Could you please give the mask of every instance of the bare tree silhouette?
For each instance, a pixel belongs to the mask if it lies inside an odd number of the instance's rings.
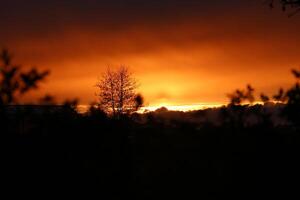
[[[100,107],[101,105],[102,109],[108,113],[112,113],[113,117],[124,115],[122,114],[130,113],[136,110],[143,105],[143,98],[135,92],[138,86],[136,81],[133,77],[128,68],[128,67],[122,65],[117,70],[113,70],[108,67],[106,71],[102,76],[100,80],[96,85],[99,89]]]
[[[0,65],[0,105],[6,105],[13,104],[17,103],[17,99],[24,94],[33,89],[38,89],[38,83],[44,79],[49,73],[48,71],[39,72],[36,68],[32,68],[29,72],[21,72],[21,66],[16,65],[12,64],[11,59],[12,61],[12,57],[7,49],[3,49],[0,55],[0,59],[2,63]]]

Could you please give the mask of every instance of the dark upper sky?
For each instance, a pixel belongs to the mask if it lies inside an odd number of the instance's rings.
[[[12,34],[14,35],[21,31],[26,34],[49,34],[63,31],[70,26],[98,27],[107,30],[115,30],[122,29],[137,25],[152,25],[168,23],[172,24],[182,20],[188,19],[193,21],[200,22],[208,21],[231,12],[239,12],[241,6],[238,0],[212,0],[208,1],[188,0],[67,0],[25,0],[1,0],[0,14],[1,18],[0,22],[2,26],[8,28],[1,31],[1,35],[8,36]]]
[[[141,91],[145,96],[149,104],[192,104],[202,102],[224,102],[226,98],[225,94],[235,88],[240,87],[250,82],[260,90],[272,92],[280,86],[289,84],[292,80],[289,74],[289,69],[299,65],[300,23],[300,15],[289,18],[278,9],[272,10],[260,0],[211,0],[207,1],[193,0],[51,0],[1,0],[0,13],[0,46],[5,46],[14,52],[16,62],[27,66],[31,64],[50,69],[52,73],[40,92],[30,95],[28,99],[41,95],[47,91],[55,95],[60,99],[75,96],[79,97],[84,103],[94,100],[95,89],[93,86],[107,65],[114,65],[125,64],[130,66],[141,83]]]

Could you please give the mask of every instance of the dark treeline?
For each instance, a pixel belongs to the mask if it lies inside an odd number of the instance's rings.
[[[238,197],[242,198],[262,196],[270,198],[280,195],[285,196],[298,192],[300,167],[299,157],[300,149],[299,121],[300,107],[299,71],[292,70],[297,82],[288,90],[281,89],[272,98],[264,94],[260,95],[263,105],[250,104],[255,100],[254,89],[249,85],[243,90],[237,90],[229,96],[231,103],[227,106],[190,112],[176,112],[161,108],[154,112],[139,114],[132,111],[141,106],[144,101],[140,95],[136,96],[132,89],[134,85],[125,68],[117,73],[109,71],[99,86],[103,90],[107,81],[116,86],[104,91],[106,113],[99,105],[92,105],[86,114],[78,113],[76,109],[77,100],[67,101],[59,106],[54,104],[50,95],[43,98],[41,105],[17,105],[17,99],[27,90],[37,88],[37,82],[42,80],[49,72],[40,73],[35,68],[27,73],[21,72],[20,67],[12,65],[7,52],[3,51],[2,55],[0,101],[0,133],[2,150],[1,163],[1,178],[3,191],[10,195],[36,195],[40,198],[62,195],[68,197],[82,195],[86,198],[90,195],[105,199],[121,199],[126,198],[135,199],[210,198]],[[110,109],[109,105],[117,106]],[[128,112],[129,104],[132,109]],[[110,98],[110,94],[117,95]],[[113,109],[112,113],[106,112]]]
[[[299,124],[296,120],[300,112],[294,106],[292,114],[286,111],[290,104],[274,103],[268,103],[264,105],[230,105],[225,107],[189,112],[172,112],[165,109],[160,109],[155,112],[140,114],[125,115],[116,119],[108,116],[93,106],[87,114],[80,114],[71,106],[1,106],[1,145],[4,149],[4,156],[2,160],[2,169],[4,189],[12,194],[36,194],[41,191],[43,197],[62,192],[66,195],[86,195],[93,194],[99,198],[112,199],[128,197],[132,199],[168,199],[176,197],[186,198],[197,197],[255,197],[262,193],[268,197],[272,196],[285,195],[298,191],[298,185],[300,164],[299,159],[300,147]]]

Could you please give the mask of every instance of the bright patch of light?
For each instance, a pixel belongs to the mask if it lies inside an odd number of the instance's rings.
[[[184,105],[175,105],[161,104],[154,106],[148,106],[142,107],[139,111],[139,113],[149,112],[154,111],[160,108],[164,107],[168,109],[170,111],[181,111],[185,112],[199,110],[203,110],[203,109],[219,107],[223,106],[225,104],[217,103],[200,103],[202,104]]]

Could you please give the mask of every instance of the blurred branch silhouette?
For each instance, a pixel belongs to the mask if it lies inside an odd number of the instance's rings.
[[[296,79],[296,83],[291,87],[285,90],[283,88],[279,88],[278,92],[274,95],[271,98],[263,93],[260,96],[261,101],[266,104],[267,103],[271,101],[271,100],[278,104],[283,104],[284,106],[283,116],[285,116],[289,121],[298,126],[300,123],[300,119],[299,115],[300,111],[300,70],[294,69],[292,69],[291,72],[295,78]],[[254,90],[249,84],[246,88],[246,90],[242,90],[238,89],[234,92],[233,93],[228,95],[229,99],[230,97],[230,102],[229,107],[238,107],[247,100],[250,104],[254,102],[255,98],[253,94]],[[241,116],[236,117],[241,119]]]
[[[21,66],[12,64],[12,57],[7,49],[3,49],[0,55],[0,61],[3,63],[0,63],[0,105],[6,105],[13,104],[17,103],[17,99],[22,95],[33,89],[37,89],[39,82],[45,79],[45,77],[49,75],[49,71],[44,71],[40,72],[34,67],[27,72],[21,72]]]
[[[300,0],[268,0],[264,2],[268,3],[271,8],[274,8],[275,4],[275,2],[278,2],[281,6],[283,11],[286,11],[288,9],[292,10],[289,14],[288,16],[290,17],[294,15],[300,11]]]

